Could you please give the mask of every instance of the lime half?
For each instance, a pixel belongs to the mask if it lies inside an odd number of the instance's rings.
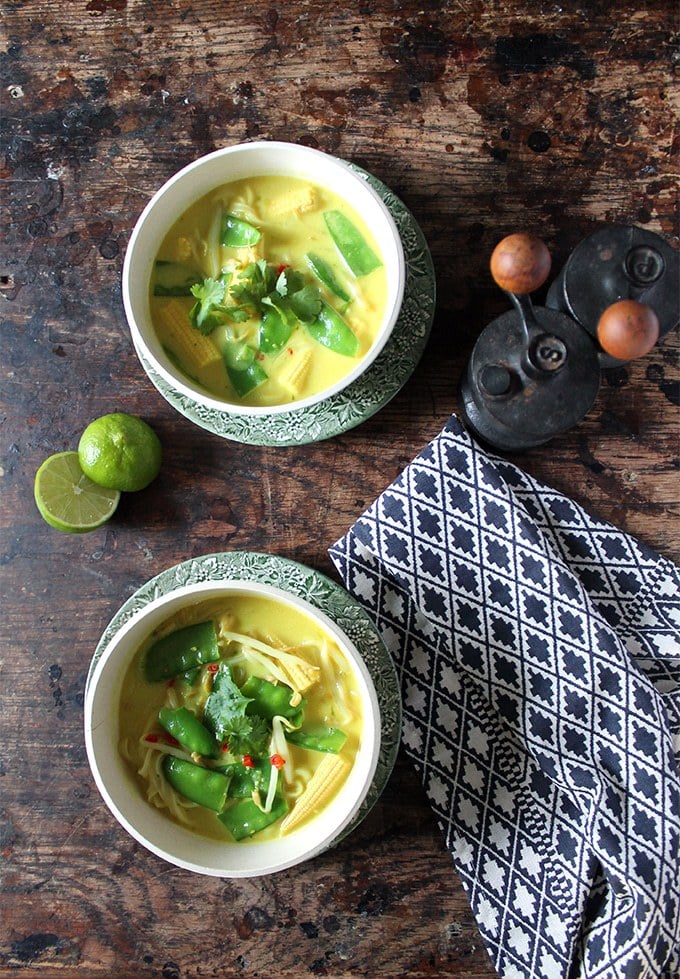
[[[82,472],[77,451],[65,451],[50,456],[42,464],[36,474],[34,486],[35,502],[44,520],[51,526],[65,533],[84,533],[98,528],[114,514],[120,498],[120,491],[100,487]]]

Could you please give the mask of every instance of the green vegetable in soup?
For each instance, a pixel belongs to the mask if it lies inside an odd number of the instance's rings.
[[[282,716],[294,723],[301,723],[302,713],[305,703],[304,697],[296,703],[290,704],[295,692],[285,684],[275,684],[251,674],[241,688],[242,694],[251,699],[246,709],[246,714],[259,716],[270,720],[276,716]]]
[[[230,753],[235,755],[248,754],[259,756],[266,748],[269,737],[269,730],[260,717],[247,717],[247,710],[251,702],[251,697],[236,685],[227,664],[222,662],[214,678],[213,689],[205,704],[204,721],[215,733],[220,740],[228,745]]]
[[[227,799],[230,777],[222,772],[213,771],[183,759],[168,755],[163,759],[163,771],[170,785],[181,795],[190,801],[219,813],[224,809]]]
[[[277,270],[263,259],[249,263],[239,274],[237,282],[230,289],[230,297],[236,301],[236,305],[241,308],[249,308],[249,315],[261,309],[261,303],[264,297],[276,291],[276,284],[278,277]]]
[[[283,797],[277,795],[269,812],[262,811],[253,801],[246,799],[236,803],[218,816],[219,820],[229,831],[235,840],[241,840],[251,836],[277,821],[288,812],[288,805]]]
[[[255,360],[251,363],[243,368],[235,368],[227,365],[227,372],[229,379],[237,394],[242,397],[262,383],[267,380],[267,375],[262,367]]]
[[[228,794],[230,798],[251,798],[254,792],[259,791],[261,795],[267,792],[270,783],[272,766],[269,758],[265,757],[254,763],[252,768],[247,768],[240,764],[233,765],[232,775]]]
[[[306,283],[303,275],[295,269],[288,268],[282,270],[276,283],[276,291],[263,301],[276,305],[279,310],[292,315],[304,323],[313,320],[318,313],[321,306],[321,301],[318,288],[312,284]]]
[[[270,309],[275,308],[283,319],[296,318],[304,321],[312,319],[316,316],[320,307],[320,298],[318,289],[306,283],[300,272],[290,268],[283,268],[279,271],[262,259],[248,265],[240,274],[237,283],[232,286],[229,293],[231,298],[235,299],[237,308],[247,311],[249,316],[264,316]]]
[[[228,282],[228,277],[222,277],[218,279],[206,278],[202,282],[192,285],[190,292],[197,300],[189,312],[189,318],[193,327],[203,334],[209,335],[230,316],[224,303]]]
[[[184,747],[190,752],[209,757],[217,757],[220,751],[220,747],[213,736],[194,714],[185,707],[179,707],[175,709],[164,707],[159,711],[158,719],[161,726]]]
[[[153,682],[171,678],[199,666],[219,659],[216,630],[213,621],[207,621],[181,628],[158,640],[147,651],[144,662],[144,671],[148,681]]]
[[[201,276],[184,264],[176,262],[157,260],[155,264],[153,283],[153,295],[158,297],[191,296],[191,287],[195,285],[201,281]]]
[[[330,235],[343,258],[354,275],[358,277],[364,276],[380,267],[382,263],[356,226],[341,210],[330,210],[324,213],[324,219]]]
[[[226,738],[228,730],[233,718],[245,717],[245,713],[250,700],[247,696],[243,694],[232,678],[231,671],[226,663],[221,663],[214,677],[212,692],[208,698],[205,706],[204,715],[205,720],[222,741]]]
[[[232,214],[227,213],[223,217],[221,233],[221,241],[222,245],[230,247],[244,247],[251,246],[257,243],[261,237],[261,233],[258,229],[248,222]]]
[[[286,740],[291,743],[310,750],[336,754],[341,750],[347,739],[347,735],[339,729],[327,726],[305,729],[301,728],[297,730],[286,732]]]
[[[314,340],[329,349],[343,356],[352,357],[357,355],[359,348],[359,341],[343,318],[328,304],[322,302],[322,307],[316,319],[311,323],[306,324],[306,328]]]
[[[334,271],[330,264],[321,257],[315,254],[307,253],[305,257],[310,268],[317,277],[333,294],[346,303],[350,302],[351,297],[338,280]]]
[[[264,353],[273,353],[283,348],[290,338],[294,327],[283,315],[281,311],[273,305],[265,311],[260,325],[258,338],[260,350]]]
[[[252,365],[256,357],[257,351],[248,344],[242,341],[228,341],[224,344],[223,351],[223,356],[226,365],[238,371],[244,370]]]

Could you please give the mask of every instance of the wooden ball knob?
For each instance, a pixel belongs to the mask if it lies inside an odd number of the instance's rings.
[[[537,237],[524,233],[514,233],[501,240],[493,251],[490,262],[491,273],[497,285],[506,291],[517,294],[528,294],[541,287],[549,275],[551,264],[551,257],[546,245]]]
[[[625,361],[637,359],[648,353],[658,340],[660,329],[659,321],[652,307],[630,299],[624,299],[609,306],[600,317],[597,328],[597,338],[603,350],[612,357]]]

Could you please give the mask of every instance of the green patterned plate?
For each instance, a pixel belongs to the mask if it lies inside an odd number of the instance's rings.
[[[172,389],[137,348],[137,354],[149,378],[168,403],[195,424],[221,437],[248,444],[274,446],[299,445],[323,440],[345,432],[372,416],[397,394],[411,376],[421,357],[430,334],[435,310],[436,288],[433,264],[424,235],[406,206],[379,180],[353,164],[346,164],[365,179],[382,198],[396,223],[403,244],[406,267],[405,291],[401,310],[391,336],[382,352],[368,370],[354,382],[334,396],[309,407],[274,414],[253,416],[240,414],[231,409],[223,411],[206,407]]]
[[[319,572],[291,560],[263,553],[235,551],[210,554],[191,559],[170,568],[151,579],[139,589],[124,603],[108,625],[97,646],[90,666],[86,684],[87,691],[95,667],[109,643],[123,625],[136,613],[154,600],[184,586],[203,581],[246,580],[277,587],[305,600],[329,616],[354,644],[364,659],[374,684],[380,709],[381,731],[381,745],[375,776],[359,812],[340,838],[347,836],[365,817],[377,801],[385,786],[394,766],[399,745],[401,725],[401,704],[399,684],[394,664],[377,630],[359,604],[340,586]]]

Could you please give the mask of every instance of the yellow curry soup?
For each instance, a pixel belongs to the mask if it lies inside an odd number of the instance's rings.
[[[141,646],[125,674],[119,707],[119,748],[145,798],[171,819],[201,835],[227,842],[271,840],[298,828],[332,803],[350,771],[360,746],[363,720],[360,695],[352,668],[333,637],[303,613],[275,600],[240,594],[224,600],[203,603],[172,617]],[[270,712],[267,697],[277,704]]]
[[[260,176],[233,182],[203,197],[182,215],[163,240],[154,265],[150,302],[154,329],[167,354],[185,375],[217,400],[250,406],[266,407],[302,401],[332,387],[350,373],[372,348],[384,316],[387,298],[387,275],[371,230],[354,210],[330,190],[301,179],[278,176]]]

